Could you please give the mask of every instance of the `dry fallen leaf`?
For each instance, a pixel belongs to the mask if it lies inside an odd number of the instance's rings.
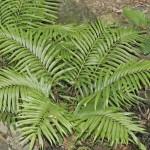
[[[147,121],[145,120],[141,120],[139,123],[142,125],[146,125],[147,123]]]
[[[122,144],[118,150],[127,150],[129,149],[125,146],[123,145]]]
[[[124,12],[123,11],[122,9],[118,9],[114,7],[112,8],[113,12],[120,13]]]
[[[134,2],[139,3],[147,3],[149,1],[147,0],[134,0]]]
[[[150,114],[149,112],[147,119],[150,120]]]

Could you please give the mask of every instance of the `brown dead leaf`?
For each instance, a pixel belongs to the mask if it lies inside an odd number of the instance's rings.
[[[127,150],[129,149],[125,146],[123,145],[122,144],[118,150]]]
[[[140,4],[144,3],[148,3],[148,0],[134,0],[135,3],[140,3]]]
[[[148,8],[144,10],[143,9],[143,13],[148,13],[149,9]]]
[[[71,149],[69,142],[69,139],[66,137],[65,136],[63,143],[64,149],[68,150],[72,150]]]
[[[124,11],[121,9],[119,9],[115,12],[118,13],[122,13]]]
[[[72,136],[65,137],[63,141],[63,146],[65,150],[72,150],[72,145],[75,141],[76,139],[75,135],[70,135]]]
[[[114,7],[112,8],[113,12],[120,13],[124,12],[123,11],[122,9],[118,9]]]
[[[145,120],[141,120],[139,123],[142,125],[146,125],[147,123],[147,121]]]
[[[147,119],[148,120],[150,120],[150,114],[149,112]]]
[[[120,146],[114,149],[115,150],[129,150],[127,146],[123,145],[120,145]]]
[[[142,24],[140,26],[141,29],[145,29],[145,31],[148,27],[146,25]]]

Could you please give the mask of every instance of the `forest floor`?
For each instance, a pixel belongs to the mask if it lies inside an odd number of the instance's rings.
[[[123,18],[122,12],[124,7],[128,7],[141,10],[142,11],[148,15],[150,18],[150,0],[62,0],[63,2],[61,6],[60,13],[58,21],[62,23],[62,24],[73,23],[81,23],[86,22],[90,20],[95,20],[96,18],[100,18],[109,22],[120,22]]]

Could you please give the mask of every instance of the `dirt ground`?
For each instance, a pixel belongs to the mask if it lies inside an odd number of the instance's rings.
[[[63,2],[60,9],[59,18],[59,22],[63,23],[61,24],[74,23],[80,23],[85,22],[91,20],[93,20],[97,18],[101,18],[110,22],[116,22],[120,21],[120,18],[122,18],[122,11],[124,7],[128,7],[141,10],[145,13],[150,17],[150,0],[63,0]]]

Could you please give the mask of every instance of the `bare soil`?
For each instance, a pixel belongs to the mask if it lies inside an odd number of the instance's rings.
[[[149,16],[150,16],[150,0],[63,0],[63,2],[60,9],[59,18],[58,20],[63,24],[72,23],[82,23],[91,20],[95,20],[96,18],[100,18],[106,20],[110,22],[116,22],[120,21],[121,18],[122,20],[122,11],[124,7],[128,7],[141,10]]]

